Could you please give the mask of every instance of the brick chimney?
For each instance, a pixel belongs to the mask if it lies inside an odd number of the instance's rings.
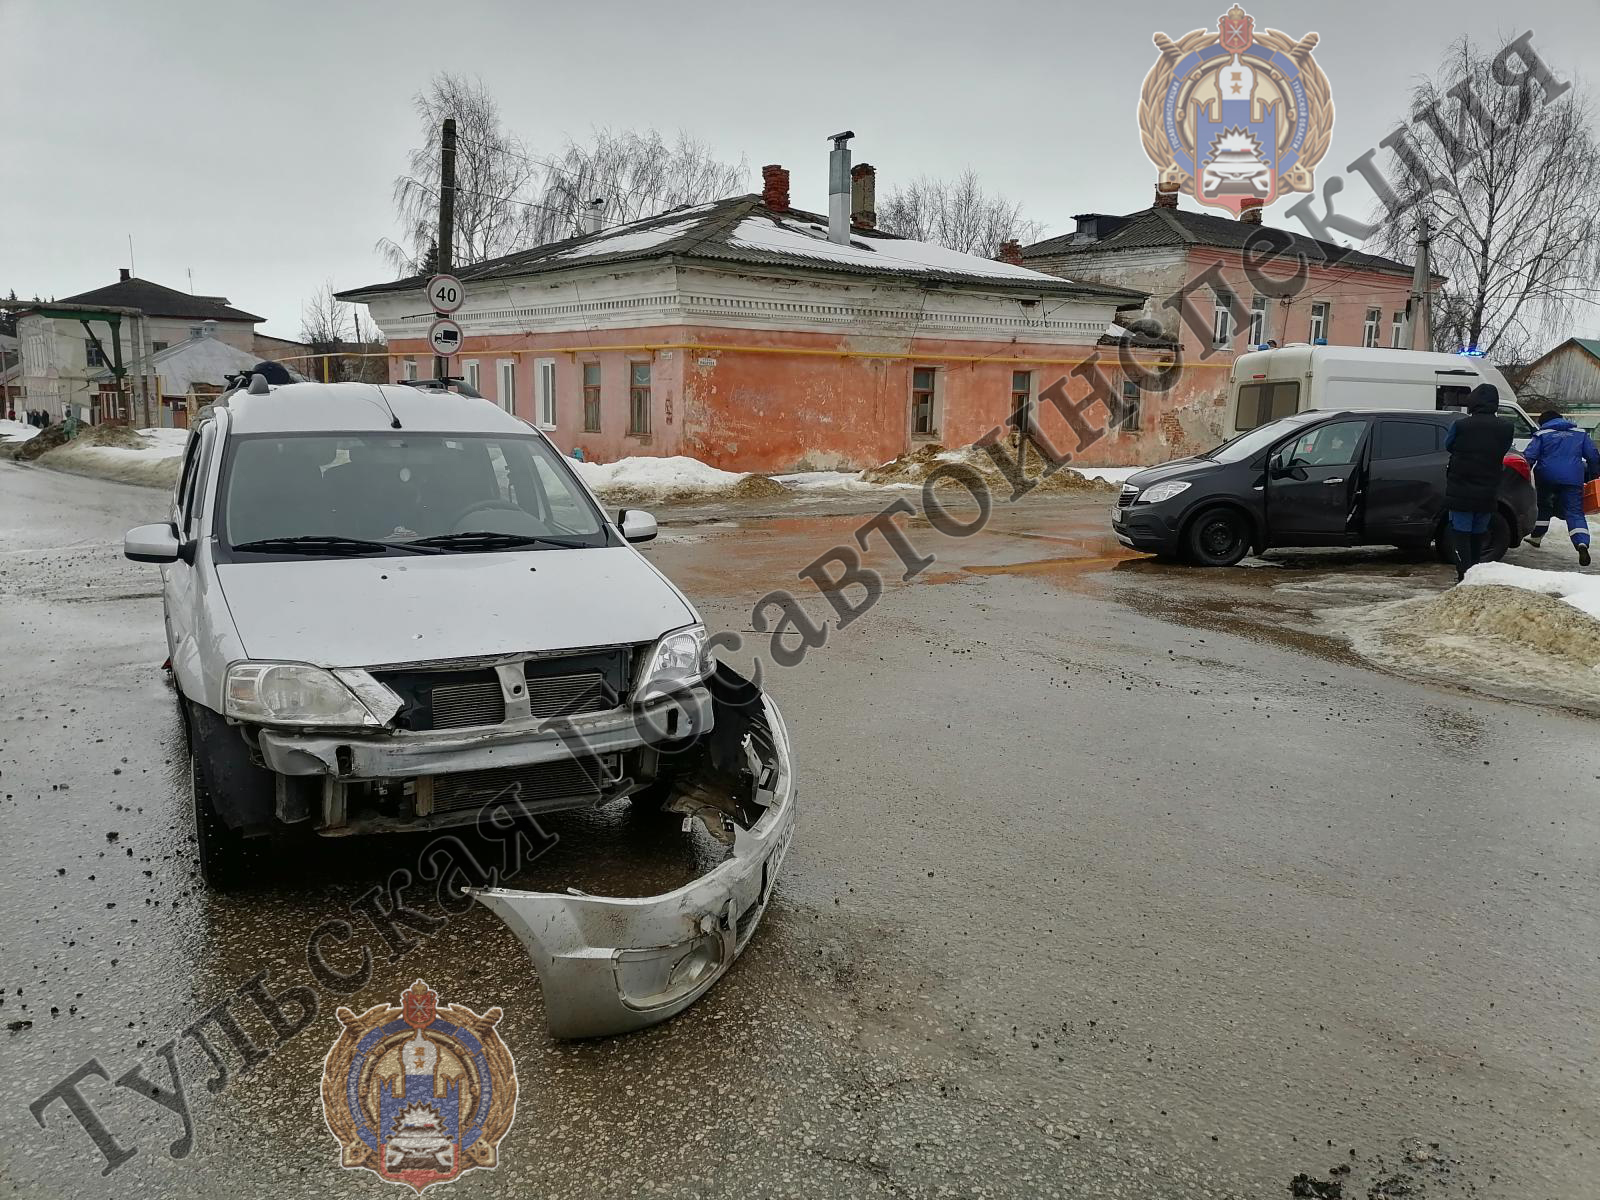
[[[777,164],[769,164],[762,167],[763,183],[762,203],[770,210],[779,213],[786,213],[790,211],[789,172]]]
[[[876,226],[875,195],[875,168],[866,162],[853,167],[851,171],[852,197],[851,221],[853,226],[871,229]]]
[[[1013,239],[1009,239],[1001,242],[996,260],[1011,265],[1022,266],[1023,262],[1020,241]]]
[[[131,276],[129,268],[119,268],[119,282],[128,282]]]
[[[1155,207],[1177,208],[1180,185],[1177,181],[1162,181],[1157,184],[1155,199]]]
[[[1261,225],[1265,202],[1258,198],[1244,198],[1241,202],[1241,210],[1238,217],[1238,221],[1255,225]]]

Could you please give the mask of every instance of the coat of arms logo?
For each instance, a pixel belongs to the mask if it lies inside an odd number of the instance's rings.
[[[1194,30],[1175,41],[1158,32],[1153,40],[1162,54],[1145,79],[1138,113],[1144,150],[1160,170],[1162,182],[1174,183],[1203,204],[1225,208],[1238,215],[1247,199],[1266,205],[1286,193],[1312,191],[1315,169],[1329,147],[1335,114],[1327,79],[1311,56],[1320,36],[1312,32],[1297,40],[1277,30],[1256,30],[1253,18],[1236,4],[1220,17],[1217,30]]]
[[[324,1115],[331,1133],[341,1143],[341,1167],[371,1170],[386,1181],[409,1186],[419,1193],[431,1185],[453,1181],[470,1169],[496,1167],[498,1144],[509,1130],[515,1115],[517,1082],[512,1056],[495,1029],[503,1014],[497,1007],[481,1015],[458,1003],[440,1007],[438,994],[419,979],[400,996],[401,1005],[378,1004],[359,1015],[341,1006],[336,1013],[343,1030],[325,1059],[321,1088]]]

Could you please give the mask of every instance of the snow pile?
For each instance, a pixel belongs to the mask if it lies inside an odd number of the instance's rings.
[[[922,484],[931,473],[946,465],[962,465],[977,471],[991,490],[1009,496],[1013,486],[988,452],[974,446],[950,451],[934,443],[864,472],[860,478],[871,485]],[[1114,484],[1092,478],[1074,469],[1060,469],[1045,477],[1040,471],[1048,464],[1036,451],[1027,455],[1025,475],[1036,482],[1035,492],[1075,491],[1079,492],[1116,491]],[[964,487],[954,473],[947,473],[939,477],[936,487]]]
[[[44,466],[123,482],[170,488],[176,481],[188,435],[186,430],[155,428],[133,431],[117,426],[81,427],[77,437],[43,453],[37,461]]]
[[[40,432],[37,428],[23,422],[4,419],[0,419],[0,441],[18,443],[29,440]]]
[[[1506,564],[1483,564],[1471,570],[1466,583],[1437,595],[1386,602],[1362,608],[1327,611],[1318,615],[1345,635],[1357,651],[1369,659],[1401,672],[1507,697],[1600,711],[1600,577],[1520,568]]]
[[[611,501],[654,502],[720,496],[750,498],[785,494],[787,489],[765,476],[724,471],[687,456],[632,457],[606,464],[572,460],[570,464],[593,491]]]
[[[754,215],[741,220],[729,236],[729,245],[738,248],[772,252],[880,271],[943,272],[982,278],[996,278],[1062,284],[1062,279],[1029,269],[947,249],[939,245],[912,240],[870,236],[854,231],[849,246],[829,241],[825,225],[793,219],[777,220]]]
[[[552,256],[559,259],[572,259],[604,254],[640,252],[654,248],[688,231],[700,223],[701,217],[697,216],[643,229],[623,227],[614,233],[594,237],[580,245]]]

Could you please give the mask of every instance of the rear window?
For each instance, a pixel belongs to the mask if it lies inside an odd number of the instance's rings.
[[[1436,453],[1442,446],[1443,427],[1430,422],[1386,420],[1378,422],[1374,455],[1377,460],[1390,460],[1416,457]]]
[[[1243,383],[1239,389],[1234,430],[1238,432],[1249,431],[1267,423],[1295,413],[1298,409],[1299,385],[1297,381]]]

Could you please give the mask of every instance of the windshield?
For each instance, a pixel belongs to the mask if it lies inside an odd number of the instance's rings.
[[[602,515],[543,439],[533,436],[487,436],[396,433],[243,435],[231,444],[219,511],[222,543],[246,553],[433,552],[607,545]]]
[[[1244,461],[1304,424],[1326,417],[1326,412],[1308,411],[1292,415],[1256,428],[1221,444],[1201,457],[1220,462],[1229,463]]]

